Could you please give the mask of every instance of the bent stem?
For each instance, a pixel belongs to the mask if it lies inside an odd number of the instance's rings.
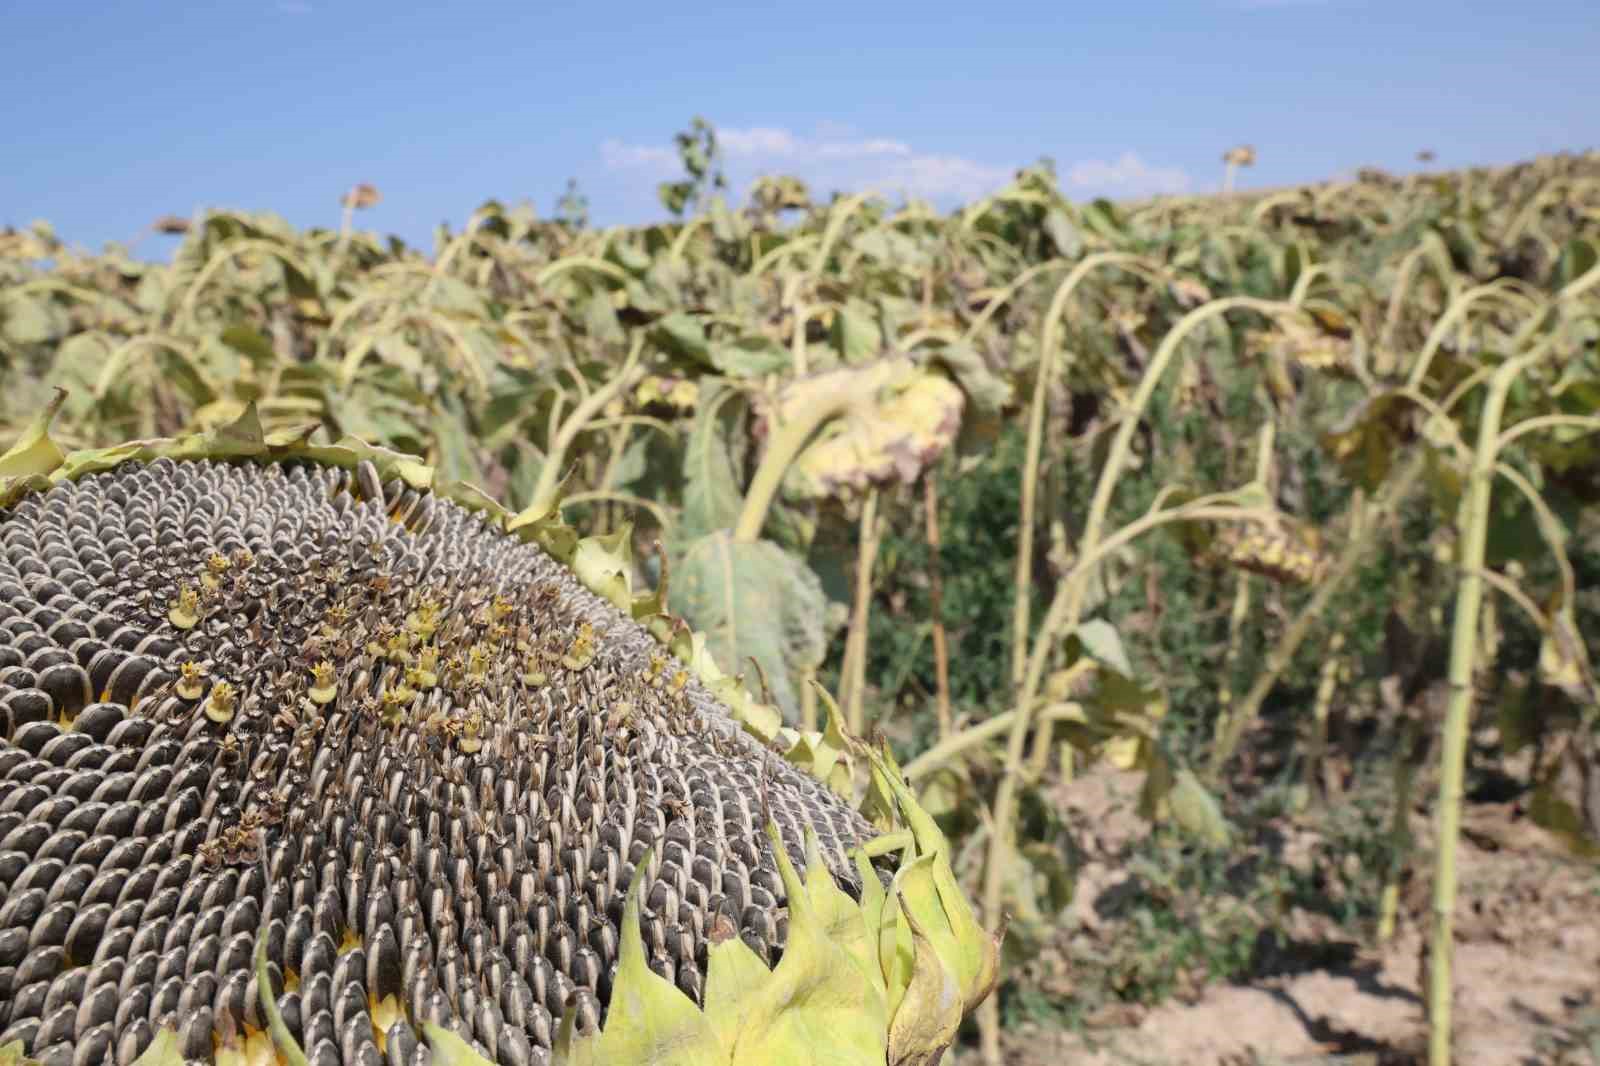
[[[1358,533],[1351,534],[1334,566],[1270,652],[1264,668],[1237,709],[1230,713],[1225,726],[1220,731],[1207,766],[1206,777],[1209,784],[1215,786],[1225,765],[1232,757],[1245,732],[1259,714],[1260,708],[1299,648],[1341,587],[1354,573],[1376,541],[1376,532],[1383,526],[1385,518],[1399,508],[1419,482],[1425,465],[1423,452],[1414,452],[1405,466],[1389,480],[1375,500],[1365,507],[1367,516]]]
[[[989,922],[1000,920],[1004,867],[1014,831],[1017,791],[1025,778],[1024,749],[1034,718],[1044,671],[1058,638],[1077,629],[1078,589],[1099,566],[1142,535],[1169,523],[1192,521],[1261,522],[1271,517],[1270,509],[1232,503],[1239,493],[1223,493],[1207,496],[1175,508],[1150,511],[1083,554],[1061,578],[1034,645],[1014,710],[1007,715],[1009,729],[1004,769],[996,797],[984,877],[983,913]],[[990,997],[977,1011],[985,1063],[999,1063],[999,1018],[995,997]],[[949,744],[966,746],[965,731],[951,738]],[[998,727],[983,737],[999,734]]]
[[[1126,543],[1145,530],[1174,519],[1175,515],[1199,511],[1191,505],[1166,511],[1154,511],[1102,541],[1102,532],[1113,491],[1129,456],[1132,437],[1163,374],[1188,336],[1203,324],[1231,310],[1246,309],[1269,315],[1295,311],[1292,304],[1249,297],[1217,299],[1188,313],[1166,335],[1152,355],[1138,387],[1123,413],[1099,480],[1079,548],[1079,560],[1059,582],[1057,592],[1034,644],[1014,699],[1018,712],[1008,737],[1005,767],[993,806],[994,831],[990,840],[984,876],[983,912],[989,922],[999,919],[1003,894],[1003,881],[1013,834],[1018,791],[1024,778],[1025,747],[1040,681],[1057,634],[1070,634],[1078,627],[1087,575],[1098,565],[1112,545]],[[993,996],[981,1007],[978,1015],[983,1059],[990,1066],[1000,1064],[998,1007]],[[1212,510],[1228,512],[1228,518],[1245,517],[1262,521],[1271,515],[1269,508],[1216,505],[1234,501],[1236,493],[1206,499]]]
[[[825,421],[874,396],[880,388],[912,370],[910,360],[887,360],[841,378],[830,390],[819,395],[810,406],[782,425],[773,436],[752,480],[735,526],[733,538],[736,542],[753,542],[758,540],[768,512],[789,467],[816,431]]]
[[[551,442],[532,497],[535,502],[549,501],[560,481],[566,453],[577,436],[585,430],[601,410],[631,384],[638,374],[645,336],[641,333],[636,339],[628,356],[621,369],[606,385],[584,398],[560,425]]]
[[[1505,362],[1492,374],[1481,418],[1468,484],[1458,512],[1459,568],[1449,670],[1449,694],[1442,743],[1438,807],[1438,840],[1433,891],[1433,919],[1428,996],[1430,1032],[1429,1059],[1431,1066],[1449,1066],[1451,1059],[1452,966],[1454,912],[1457,900],[1456,853],[1460,828],[1479,624],[1483,600],[1486,547],[1493,482],[1501,448],[1520,435],[1521,423],[1502,435],[1500,427],[1510,389],[1520,374],[1544,357],[1546,348]]]
[[[1022,475],[1017,558],[1014,583],[1012,640],[1013,648],[1011,681],[1014,690],[1026,669],[1033,557],[1033,532],[1045,416],[1056,359],[1055,355],[1060,324],[1069,300],[1080,283],[1094,270],[1103,266],[1123,267],[1133,273],[1155,275],[1157,267],[1130,253],[1102,252],[1089,256],[1074,267],[1058,286],[1045,314],[1039,348],[1039,362],[1030,409],[1025,457]],[[1072,363],[1072,353],[1062,353],[1061,373],[1065,373]]]

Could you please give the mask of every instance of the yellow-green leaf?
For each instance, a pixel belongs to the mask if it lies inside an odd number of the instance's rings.
[[[768,1063],[780,1066],[827,1062],[831,1066],[881,1066],[886,1061],[888,1018],[885,1000],[851,953],[829,939],[819,914],[788,857],[775,826],[769,823],[768,830],[789,901],[789,933],[783,956],[769,978],[745,1000],[745,1013],[731,1049],[733,1063]]]
[[[455,1034],[432,1022],[424,1022],[423,1032],[432,1052],[433,1062],[439,1066],[494,1066],[491,1062],[478,1053],[465,1041]]]
[[[24,431],[19,440],[0,457],[0,487],[11,479],[51,474],[61,463],[65,455],[49,436],[49,425],[65,401],[67,394],[65,390],[58,389],[55,397]]]
[[[1190,769],[1184,768],[1177,773],[1169,799],[1173,816],[1179,826],[1206,844],[1219,848],[1228,845],[1230,830],[1219,803],[1204,787]]]
[[[630,611],[632,603],[631,523],[624,523],[612,534],[583,538],[578,544],[570,564],[573,570],[586,586],[624,611]]]
[[[888,1042],[888,1061],[891,1066],[935,1066],[955,1039],[963,1013],[962,995],[956,975],[911,915],[911,909],[902,905],[901,914],[908,927],[913,942],[914,958],[909,984],[891,1019]]]
[[[627,894],[622,921],[620,950],[605,1027],[593,1038],[595,1059],[600,1062],[636,1064],[640,1066],[719,1066],[731,1059],[706,1015],[680,990],[649,968],[640,928],[639,901],[653,854],[647,851],[638,864]]]
[[[27,1056],[24,1051],[24,1046],[22,1040],[17,1040],[0,1047],[0,1066],[39,1066],[38,1061]]]
[[[185,1066],[176,1032],[169,1027],[158,1030],[151,1044],[134,1062],[132,1066]]]

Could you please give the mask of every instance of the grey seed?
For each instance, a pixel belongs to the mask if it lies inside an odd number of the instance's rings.
[[[103,1066],[111,1057],[116,1032],[110,1021],[89,1029],[79,1029],[76,1033],[73,1056],[71,1060],[72,1066]]]
[[[287,1030],[295,1040],[304,1046],[304,1019],[300,994],[296,991],[283,993],[278,1000],[279,1011]]]
[[[302,1000],[302,1007],[304,1022],[304,1043],[308,1047],[323,1043],[336,1050],[336,1032],[331,1011],[327,1009],[311,1011],[307,1000]]]
[[[162,979],[154,988],[147,1017],[154,1024],[159,1023],[176,1011],[184,989],[182,977],[175,975]]]
[[[48,1045],[34,1052],[34,1060],[41,1066],[70,1066],[74,1055],[73,1045],[64,1041]],[[36,1037],[36,1044],[44,1043]]]
[[[107,1026],[114,1027],[120,1000],[116,983],[105,983],[94,986],[78,1006],[74,1031],[81,1043],[91,1031]]]
[[[13,968],[22,961],[26,954],[30,930],[24,926],[0,930],[0,967]]]
[[[45,743],[38,754],[40,758],[56,766],[65,767],[76,754],[95,745],[95,741],[90,737],[80,732],[62,732]],[[84,677],[84,684],[87,691],[88,678]],[[64,704],[61,698],[57,697],[57,704]],[[51,669],[77,669],[76,667],[64,668]]]
[[[100,902],[78,907],[71,917],[71,923],[64,935],[64,946],[71,957],[78,960],[87,960],[95,958],[97,950],[104,936],[113,913],[112,904]]]
[[[37,890],[46,894],[43,898],[27,905],[28,916],[19,920],[32,923],[49,903],[48,893],[67,863],[59,859],[52,858],[33,862],[27,866],[12,880],[11,895],[16,896]],[[0,909],[0,924],[12,924],[19,919],[6,919],[6,909]]]
[[[132,1066],[154,1040],[154,1028],[147,1019],[142,1017],[130,1020],[126,1027],[119,1022],[116,1027],[119,1034],[116,1046],[116,1066]]]
[[[159,955],[154,951],[139,953],[133,952],[130,945],[130,957],[118,985],[120,997],[125,1000],[135,996],[141,990],[149,991],[154,984],[159,965]],[[119,1020],[119,1031],[122,1026]]]
[[[19,969],[19,974],[14,976],[13,983],[14,991],[11,1004],[11,1018],[10,1027],[14,1029],[21,1022],[28,1019],[40,1020],[45,999],[48,993],[49,984],[46,979],[29,983],[23,980]]]
[[[411,1066],[415,1059],[419,1043],[415,1032],[403,1018],[392,1023],[385,1032],[385,1056],[387,1066]]]
[[[250,994],[255,989],[253,973],[243,967],[230,970],[222,970],[223,977],[217,986],[212,1007],[214,1016],[220,1019],[224,1014],[237,1019],[249,1020],[250,1008]]]
[[[384,1060],[374,1041],[371,1019],[362,1011],[349,1018],[340,1031],[340,1052],[344,1066],[383,1066]]]
[[[624,894],[647,847],[657,845],[643,934],[660,970],[697,996],[710,914],[722,906],[770,961],[785,939],[784,902],[753,796],[765,791],[792,857],[799,856],[802,825],[814,829],[847,891],[853,875],[842,856],[871,830],[822,788],[749,742],[695,681],[674,699],[635,679],[657,646],[641,629],[578,586],[562,566],[446,500],[362,469],[160,460],[130,464],[24,499],[1,519],[0,618],[0,908],[41,888],[0,929],[7,997],[36,1012],[66,973],[22,987],[28,937],[91,970],[77,1012],[87,1033],[111,1010],[112,1057],[130,1062],[157,1023],[191,1008],[246,1021],[254,1015],[253,942],[264,915],[270,980],[294,973],[301,991],[283,996],[306,1046],[364,1062],[377,1048],[357,1035],[371,996],[397,995],[417,1020],[436,1017],[510,1062],[542,1061],[570,996],[581,1028],[597,1025],[609,996]],[[441,671],[417,714],[486,712],[489,729],[475,754],[416,729],[385,730],[359,701],[377,697],[403,673],[381,646],[426,596],[437,606],[436,645],[478,641],[491,604],[509,604],[508,625],[559,651],[588,622],[600,654],[583,673],[554,668],[536,691],[515,680],[525,667],[494,652],[485,691],[469,695]],[[237,686],[239,710],[228,723],[214,723],[174,687],[189,660]],[[180,632],[166,621],[167,603],[199,577],[212,550],[228,557],[200,625]],[[343,677],[332,701],[301,711],[312,664],[328,658]],[[636,708],[625,736],[608,736],[604,708],[623,698]],[[396,1035],[390,1061],[430,1062],[428,1049]],[[256,863],[256,830],[265,831],[267,865]],[[335,605],[345,620],[322,635]],[[338,951],[352,932],[361,946]]]
[[[36,1048],[50,1048],[58,1044],[65,1044],[75,1037],[76,1005],[71,1003],[57,1003],[47,996],[41,1015],[43,1024],[35,1035],[33,1043]]]
[[[308,1066],[342,1066],[339,1050],[335,1040],[331,1038],[322,1038],[307,1050],[307,1060]]]
[[[187,1059],[206,1059],[212,1056],[212,1033],[214,1017],[211,1006],[207,1003],[190,1006],[187,1010],[180,1009],[180,1022],[178,1030],[178,1041],[181,1054]]]

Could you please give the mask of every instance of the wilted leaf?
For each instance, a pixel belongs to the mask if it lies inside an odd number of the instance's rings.
[[[1567,604],[1550,613],[1551,630],[1545,634],[1541,642],[1538,664],[1539,679],[1544,683],[1559,688],[1581,706],[1593,698],[1587,683],[1589,674],[1586,650],[1573,605]]]
[[[736,672],[751,656],[759,662],[771,686],[776,703],[790,716],[799,707],[798,688],[804,676],[820,666],[825,653],[824,620],[826,604],[819,578],[801,562],[770,541],[736,542],[726,529],[711,532],[687,544],[680,561],[675,559],[672,572],[674,604],[693,628],[703,634],[708,651],[723,669]]]
[[[1321,445],[1336,460],[1345,476],[1369,491],[1374,491],[1384,481],[1409,433],[1410,419],[1414,406],[1410,400],[1393,392],[1381,392],[1366,398],[1321,437]]]
[[[1006,406],[1012,402],[1014,391],[1010,383],[990,371],[980,354],[967,343],[949,345],[935,350],[930,357],[933,362],[944,366],[951,374],[970,402],[973,414],[986,418],[997,418]]]

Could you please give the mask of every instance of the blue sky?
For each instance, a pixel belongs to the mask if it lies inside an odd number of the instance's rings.
[[[340,193],[358,181],[376,184],[384,197],[359,223],[428,246],[435,222],[461,223],[483,199],[530,200],[547,216],[570,176],[578,179],[599,225],[661,218],[653,187],[679,173],[670,139],[698,113],[718,126],[735,186],[762,172],[796,173],[823,195],[835,188],[909,192],[947,208],[1003,184],[1017,167],[1050,155],[1072,198],[1216,189],[1226,147],[1249,141],[1260,155],[1240,186],[1319,180],[1369,165],[1414,170],[1417,149],[1434,149],[1438,167],[1497,163],[1600,144],[1600,6],[1591,0],[1512,3],[1471,0],[1126,0],[1078,5],[1064,0],[761,3],[521,3],[425,5],[328,0],[106,0],[74,4],[1,0],[0,97],[9,104],[0,174],[0,226],[47,218],[65,240],[91,247],[133,239],[154,217],[213,205],[275,211],[298,225],[337,225]],[[138,253],[165,257],[171,238],[146,237]]]

